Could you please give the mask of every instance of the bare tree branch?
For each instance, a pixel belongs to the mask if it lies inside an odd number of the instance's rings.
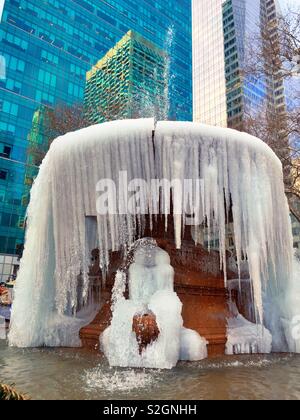
[[[242,125],[243,130],[260,138],[272,148],[282,162],[285,187],[292,214],[300,221],[300,207],[296,204],[300,202],[300,62],[300,8],[293,10],[289,9],[286,14],[266,23],[260,30],[258,38],[249,40],[248,53],[241,74],[243,78],[253,78],[257,80],[264,80],[268,88],[265,102],[260,108],[258,112],[244,110],[245,116]],[[285,94],[286,103],[279,104],[275,102],[274,93],[276,89]]]

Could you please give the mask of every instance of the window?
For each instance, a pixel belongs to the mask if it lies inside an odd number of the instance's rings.
[[[71,72],[71,74],[74,74],[79,77],[79,78],[84,80],[85,78],[86,72],[87,71],[79,67],[74,64],[71,64],[70,68]]]
[[[1,108],[3,112],[9,114],[13,116],[17,116],[19,108],[17,104],[14,104],[7,101],[3,101],[2,104],[0,101],[0,110]]]
[[[0,170],[0,180],[4,180],[5,181],[7,179],[8,173],[6,170]]]
[[[39,71],[38,80],[41,82],[50,86],[55,87],[57,79],[55,75],[54,75],[49,72],[42,70]]]
[[[83,98],[84,94],[83,88],[82,88],[79,86],[72,83],[69,83],[68,89],[68,93],[71,95],[81,98]]]
[[[1,212],[1,219],[0,226],[7,227],[16,227],[18,223],[19,217],[17,214],[12,214],[3,212],[2,214]]]
[[[9,43],[7,44],[12,45],[23,51],[26,51],[28,47],[28,42],[25,41],[9,33],[6,33],[5,39],[6,37],[6,43]]]
[[[25,68],[25,62],[21,60],[16,58],[16,57],[11,56],[5,61],[8,63],[8,67],[12,70],[20,72],[24,72]]]
[[[45,92],[42,92],[38,90],[36,92],[36,101],[45,105],[53,105],[54,103],[54,96],[49,94]]]
[[[9,79],[7,79],[6,86],[7,89],[12,91],[16,93],[20,93],[21,89],[21,83],[15,80]]]
[[[11,135],[14,135],[15,131],[15,126],[11,124],[3,123],[5,122],[0,122],[0,132]],[[1,105],[0,108],[1,110]]]
[[[42,55],[41,53],[42,61],[43,61],[47,63],[52,63],[56,65],[58,65],[59,61],[58,56],[55,55],[45,50],[42,50]]]
[[[11,147],[2,143],[0,143],[0,157],[9,158],[10,158],[11,152]]]

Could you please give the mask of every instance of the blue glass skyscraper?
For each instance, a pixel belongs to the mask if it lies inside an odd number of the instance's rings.
[[[61,102],[69,104],[83,101],[86,72],[129,30],[136,31],[162,49],[167,49],[171,53],[170,96],[170,118],[181,120],[192,120],[192,71],[191,4],[190,0],[49,0],[45,2],[38,0],[5,0],[0,29],[0,50],[1,62],[5,63],[5,74],[0,79],[0,254],[14,254],[22,248],[24,233],[23,229],[26,204],[23,193],[27,143],[32,129],[33,118],[42,105],[52,107]]]

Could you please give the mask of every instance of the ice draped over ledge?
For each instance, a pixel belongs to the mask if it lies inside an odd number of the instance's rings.
[[[96,186],[99,180],[112,179],[119,188],[119,171],[128,171],[128,181],[134,179],[143,179],[148,182],[152,179],[202,179],[201,202],[196,218],[200,221],[207,220],[208,229],[217,232],[219,236],[221,260],[226,273],[226,226],[230,207],[232,212],[237,259],[240,266],[243,257],[247,254],[258,323],[263,320],[272,333],[274,350],[287,350],[282,319],[289,323],[288,301],[286,294],[287,287],[291,284],[293,259],[292,236],[288,205],[284,192],[281,163],[268,146],[257,138],[233,130],[206,126],[201,124],[182,122],[158,122],[156,127],[152,119],[111,122],[94,126],[69,134],[55,140],[41,166],[39,174],[32,189],[28,213],[26,241],[16,289],[16,296],[12,313],[12,323],[9,339],[11,345],[23,347],[66,344],[57,342],[63,328],[63,319],[75,313],[78,305],[86,300],[88,288],[88,269],[92,240],[86,216],[97,216],[97,234],[103,268],[109,264],[109,250],[117,250],[134,242],[137,236],[143,237],[144,217],[118,214],[105,216],[96,215]],[[186,217],[174,214],[175,235],[176,245],[180,247]],[[145,195],[150,215],[155,209],[155,197],[145,191],[140,192]],[[182,195],[173,197],[173,207],[178,209],[183,206],[185,195],[184,190]],[[160,214],[168,213],[172,203],[161,200]],[[84,287],[78,288],[78,276],[81,272]]]

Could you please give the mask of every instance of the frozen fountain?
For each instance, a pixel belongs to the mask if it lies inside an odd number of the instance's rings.
[[[28,215],[25,249],[18,277],[9,338],[10,345],[21,347],[56,346],[79,346],[85,341],[95,344],[93,332],[97,330],[96,342],[100,343],[111,365],[172,368],[180,359],[196,360],[215,354],[280,351],[299,351],[299,338],[293,332],[300,286],[296,274],[299,265],[293,263],[293,246],[288,204],[285,196],[280,162],[268,146],[256,138],[236,131],[183,122],[157,122],[148,119],[111,122],[74,132],[55,140],[42,164],[39,174],[32,189]],[[110,189],[107,194],[108,212],[101,215],[97,209],[102,180],[114,181],[118,200],[112,206]],[[98,284],[103,296],[91,300],[90,254],[94,249],[99,249]],[[182,190],[165,196],[149,186],[155,179],[181,182]],[[133,198],[126,193],[120,173],[126,173],[129,186],[138,181],[139,193]],[[185,180],[192,180],[193,192],[198,186],[198,206],[186,206],[191,190]],[[231,225],[235,261],[230,260],[228,249],[228,233]],[[210,248],[213,240],[218,242],[218,253]],[[145,239],[142,246],[139,239],[152,237],[156,242]],[[132,250],[130,263],[124,262]],[[146,332],[140,331],[138,325],[144,325]],[[127,212],[129,204],[134,211]]]
[[[108,359],[111,366],[159,368],[171,368],[176,366],[178,360],[201,360],[207,358],[207,342],[197,332],[183,328],[182,309],[182,304],[174,290],[174,270],[170,264],[170,258],[167,252],[159,248],[154,240],[145,238],[141,240],[135,245],[134,260],[129,269],[129,299],[125,299],[122,293],[125,289],[125,284],[119,281],[113,292],[114,309],[111,326],[106,329],[101,339],[104,352]],[[154,326],[149,328],[149,321],[145,321],[145,316]],[[133,325],[137,317],[137,326]],[[127,276],[121,276],[125,281]]]

